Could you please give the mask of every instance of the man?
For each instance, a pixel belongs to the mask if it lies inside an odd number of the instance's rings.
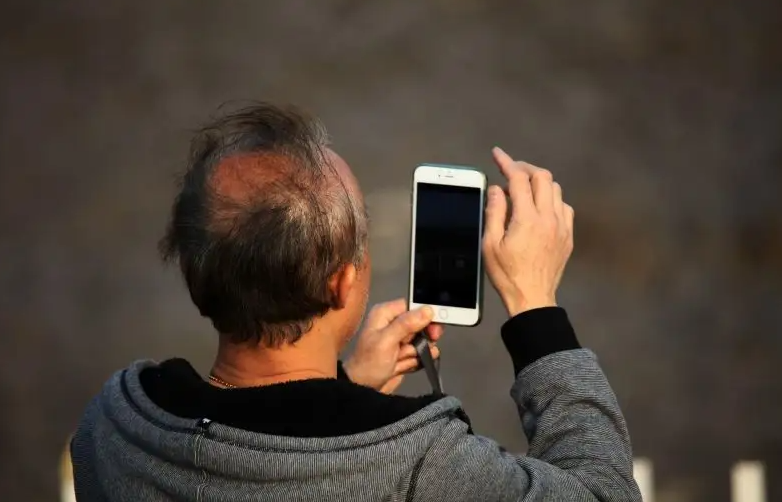
[[[366,308],[371,267],[367,244],[367,219],[359,186],[346,162],[330,149],[324,129],[314,120],[293,109],[260,104],[217,120],[198,134],[162,249],[166,258],[178,261],[195,305],[219,332],[219,348],[210,374],[205,380],[185,360],[143,361],[115,374],[88,407],[71,446],[78,501],[267,501],[283,500],[352,501],[463,501],[512,500],[641,501],[633,476],[629,435],[616,400],[592,353],[580,347],[566,313],[556,303],[557,287],[572,249],[573,212],[548,171],[514,160],[497,148],[492,155],[507,180],[512,213],[506,227],[508,203],[501,187],[489,189],[483,250],[487,273],[509,313],[501,334],[514,364],[516,379],[510,394],[519,406],[530,447],[527,457],[510,454],[489,439],[474,434],[457,398],[440,395],[405,397],[390,394],[417,364],[411,339],[425,329],[433,344],[443,335],[429,308],[408,312],[403,299],[380,305],[370,311],[351,357],[341,364],[337,357],[359,327]]]

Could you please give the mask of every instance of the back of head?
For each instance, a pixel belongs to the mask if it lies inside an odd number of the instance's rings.
[[[360,265],[367,239],[366,218],[357,197],[334,166],[325,129],[318,121],[295,108],[259,103],[218,118],[198,132],[192,143],[189,164],[173,207],[170,224],[160,247],[165,260],[178,261],[193,300],[203,316],[210,318],[217,330],[237,342],[256,341],[272,347],[297,341],[309,328],[313,319],[334,307],[335,299],[329,289],[329,278],[346,264]]]

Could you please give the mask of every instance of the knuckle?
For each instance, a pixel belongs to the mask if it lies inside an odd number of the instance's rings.
[[[534,165],[524,161],[517,161],[516,160],[515,165],[518,171],[523,172],[526,174],[528,174],[532,172],[537,169],[538,169],[538,167]]]
[[[545,228],[556,228],[558,221],[556,213],[554,210],[547,210],[539,215],[541,225]]]
[[[493,255],[497,253],[500,246],[504,237],[501,233],[500,235],[492,235],[484,238],[482,242],[482,249],[484,253]]]
[[[567,239],[564,246],[565,248],[566,253],[568,254],[572,253],[572,252],[574,248],[574,243],[572,238],[568,238],[570,239]]]
[[[528,172],[520,169],[514,169],[508,177],[508,186],[516,186],[523,183],[529,183],[530,179],[530,176]]]
[[[544,168],[539,168],[534,172],[533,176],[536,180],[541,181],[549,182],[553,181],[553,174],[548,170]]]
[[[547,234],[553,234],[557,232],[558,228],[558,221],[554,213],[541,216],[540,221],[540,227],[543,232]]]
[[[486,254],[490,254],[492,250],[491,246],[488,242],[484,241],[482,244],[481,248],[483,253]]]
[[[401,327],[405,328],[409,326],[411,322],[411,315],[410,315],[412,311],[408,311],[397,318],[397,324]]]
[[[402,323],[402,327],[409,332],[416,329],[418,324],[416,321],[417,316],[417,312],[412,312],[403,317]]]
[[[526,163],[518,161],[520,162],[514,162],[513,167],[510,171],[514,176],[529,177],[530,169]]]

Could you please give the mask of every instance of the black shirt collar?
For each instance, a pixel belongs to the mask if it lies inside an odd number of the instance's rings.
[[[206,418],[230,426],[256,432],[295,437],[329,437],[367,432],[401,420],[442,397],[434,394],[417,397],[387,395],[351,382],[340,365],[337,379],[314,379],[295,381],[253,388],[223,389],[212,386],[202,378],[189,362],[183,359],[170,359],[157,366],[145,369],[140,375],[141,384],[149,398],[158,406],[176,416],[195,419]]]

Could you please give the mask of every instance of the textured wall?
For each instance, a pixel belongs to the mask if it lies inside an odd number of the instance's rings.
[[[0,351],[0,488],[4,501],[54,500],[59,452],[87,400],[112,371],[138,357],[186,356],[205,369],[216,341],[207,322],[200,319],[175,275],[160,267],[154,252],[173,192],[172,175],[183,166],[189,131],[225,100],[261,98],[297,102],[320,114],[330,127],[337,147],[353,166],[367,194],[373,219],[372,243],[377,270],[372,297],[378,301],[404,295],[408,223],[407,191],[412,167],[425,160],[480,165],[493,173],[488,150],[495,144],[556,172],[577,212],[576,252],[561,293],[584,342],[599,353],[625,407],[638,454],[655,460],[659,501],[728,501],[728,466],[739,457],[767,460],[772,500],[782,500],[782,449],[779,357],[782,353],[782,203],[775,197],[782,186],[782,38],[775,29],[782,10],[774,1],[681,0],[501,1],[440,0],[391,2],[346,0],[109,2],[74,0],[67,2],[3,2],[0,23]],[[507,394],[512,369],[496,333],[503,317],[492,292],[483,325],[475,330],[451,329],[443,345],[445,386],[463,399],[479,432],[494,436],[513,449],[524,450],[523,436]],[[424,391],[424,379],[416,376],[404,391]]]

